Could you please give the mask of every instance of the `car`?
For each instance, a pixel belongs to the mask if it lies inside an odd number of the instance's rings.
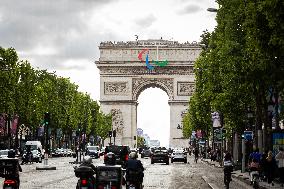
[[[171,163],[176,162],[182,162],[187,163],[187,155],[185,151],[181,150],[174,150],[171,156]]]
[[[157,149],[156,149],[151,156],[151,164],[158,163],[166,163],[166,165],[169,165],[169,156],[167,150]]]
[[[7,158],[8,156],[8,151],[10,150],[7,149],[5,150],[0,150],[0,158]]]
[[[110,146],[106,146],[105,151],[105,156],[106,158],[106,154],[110,152],[114,153],[116,157],[116,164],[121,165],[123,166],[121,167],[124,167],[127,160],[128,160],[129,156],[130,150],[129,146],[121,145],[112,145]]]
[[[88,155],[93,158],[99,158],[100,157],[100,153],[99,146],[87,146],[86,153]]]
[[[64,153],[63,154],[63,149],[57,148],[57,149],[52,151],[52,157],[62,157]]]
[[[150,149],[146,149],[142,150],[141,154],[141,158],[147,157],[151,157],[152,153]]]
[[[42,161],[42,156],[41,152],[40,152],[37,150],[33,150],[31,151],[33,155],[33,162],[39,163],[37,162],[41,163]]]

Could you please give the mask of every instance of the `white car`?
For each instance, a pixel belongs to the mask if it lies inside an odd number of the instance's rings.
[[[176,162],[182,162],[187,163],[187,154],[182,150],[174,150],[171,156],[171,163]]]
[[[8,156],[8,151],[10,150],[0,150],[0,158],[7,158]]]

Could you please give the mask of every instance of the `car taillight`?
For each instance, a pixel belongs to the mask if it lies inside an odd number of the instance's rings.
[[[6,180],[5,179],[4,184],[11,185],[15,185],[16,184],[14,180]]]
[[[107,154],[104,154],[104,160],[108,159],[107,158]]]
[[[125,157],[126,162],[129,158],[128,153]]]
[[[85,186],[87,185],[87,180],[86,179],[82,179],[81,182],[82,185]]]
[[[111,186],[111,189],[117,189],[117,187],[115,186]]]

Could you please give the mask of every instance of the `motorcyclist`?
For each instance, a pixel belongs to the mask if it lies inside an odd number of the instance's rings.
[[[20,183],[19,172],[22,172],[22,169],[18,161],[17,161],[16,165],[13,167],[14,169],[15,170],[11,170],[11,174],[10,174],[4,179],[14,179],[16,180],[18,184],[18,188],[20,188]],[[8,153],[8,158],[15,158],[15,151],[13,150],[9,150]]]
[[[136,152],[132,152],[129,154],[129,158],[126,162],[126,180],[128,180],[129,176],[129,171],[132,170],[138,172],[138,179],[137,179],[142,185],[143,181],[144,174],[143,171],[145,170],[143,166],[143,165],[140,160],[137,160],[138,155],[137,154]]]
[[[115,165],[116,163],[116,158],[114,153],[110,152],[109,151],[106,155],[105,153],[104,159],[104,163],[108,165]]]
[[[92,164],[92,158],[89,156],[84,156],[83,161],[81,165],[78,167],[83,167],[84,166],[92,168],[92,170],[96,171],[96,167]],[[92,183],[95,183],[95,179],[94,175],[90,175],[90,177],[92,181]]]
[[[28,163],[29,161],[32,162],[33,156],[33,154],[32,154],[30,146],[27,146],[26,150],[26,154],[24,156],[21,164],[23,165],[24,163]]]

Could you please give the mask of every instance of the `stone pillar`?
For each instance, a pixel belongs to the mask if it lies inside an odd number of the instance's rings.
[[[188,147],[188,145],[189,139],[187,139],[183,138],[182,129],[182,112],[186,111],[186,109],[188,106],[188,102],[174,101],[169,101],[170,109],[170,140],[169,147],[175,148],[176,147]],[[179,125],[179,130],[178,128]]]

